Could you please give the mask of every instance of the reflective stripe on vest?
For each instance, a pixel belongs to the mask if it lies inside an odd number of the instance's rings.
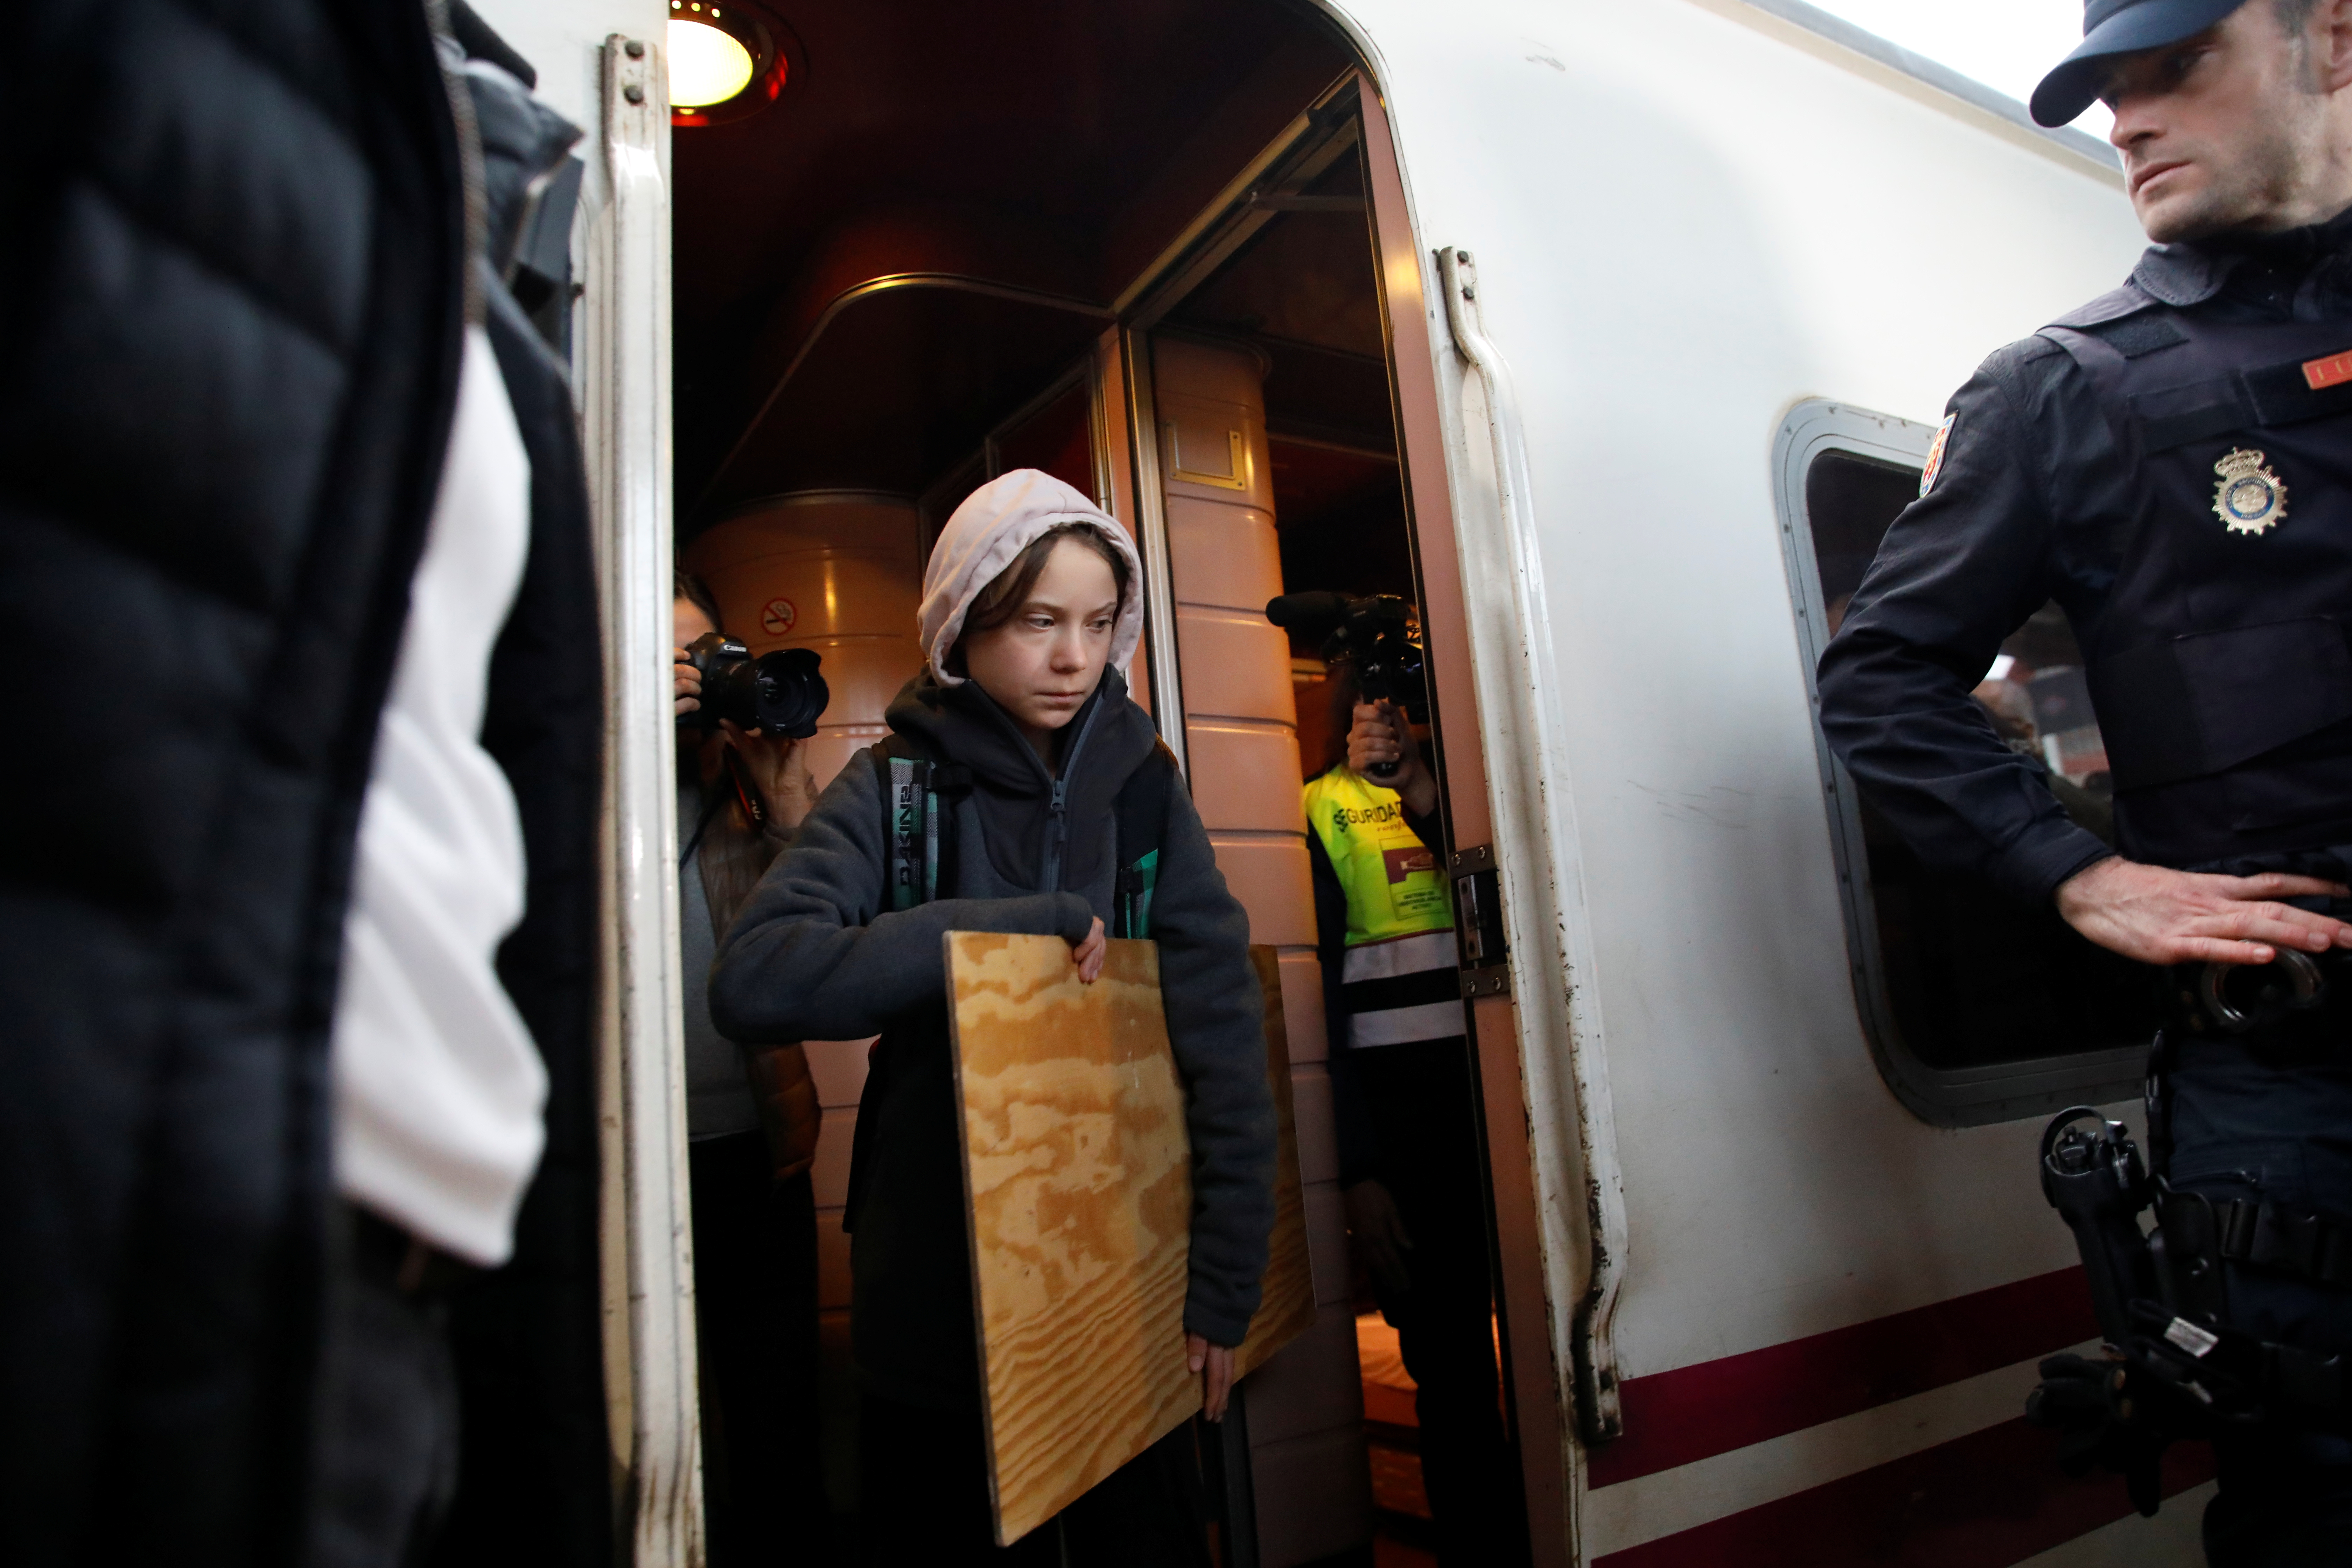
[[[1451,923],[1444,929],[1349,948],[1343,957],[1342,983],[1350,984],[1393,978],[1438,967],[1453,968],[1457,964],[1456,945]]]
[[[1459,1037],[1465,1032],[1450,889],[1434,854],[1408,826],[1399,795],[1339,765],[1305,786],[1306,815],[1347,895],[1348,922],[1340,1000],[1350,1019],[1348,1044],[1358,1048]]]

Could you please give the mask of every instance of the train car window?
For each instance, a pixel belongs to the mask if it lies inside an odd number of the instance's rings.
[[[2036,1114],[2070,1100],[2117,1099],[2130,1093],[2156,1026],[2146,971],[2081,939],[2048,907],[2018,902],[1976,878],[1940,871],[1921,862],[1832,756],[1815,726],[1846,917],[1856,1003],[1875,1058],[1898,1097],[1922,1116],[1943,1124],[1979,1123]],[[1917,492],[1930,427],[1819,401],[1799,406],[1780,433],[1780,517],[1809,680],[1889,527]],[[2073,818],[2100,837],[2112,836],[2109,781],[2073,630],[2055,604],[2043,605],[2011,636],[1973,692],[1995,734],[2033,763]]]

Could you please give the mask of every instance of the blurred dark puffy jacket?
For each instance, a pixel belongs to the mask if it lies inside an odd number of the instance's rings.
[[[468,258],[469,194],[481,184],[424,4],[404,0],[48,0],[14,12],[10,134],[0,140],[0,1561],[266,1563],[289,1557],[300,1506],[330,1180],[327,1051],[356,823],[452,415],[468,310],[485,312],[534,468],[531,549],[523,585],[493,658],[485,739],[522,803],[529,867],[528,914],[500,952],[500,972],[550,1064],[549,1152],[523,1205],[515,1259],[454,1303],[469,1457],[446,1558],[610,1562],[596,1288],[591,1031],[600,689],[584,486],[563,373],[487,263]]]

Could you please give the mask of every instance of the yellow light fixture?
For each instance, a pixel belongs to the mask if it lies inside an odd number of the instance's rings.
[[[674,108],[689,110],[721,103],[743,91],[755,75],[755,61],[742,43],[721,27],[698,20],[673,17],[667,25],[669,100]]]
[[[772,105],[782,94],[789,68],[788,29],[753,0],[668,0],[667,57],[673,127],[701,127],[742,120]]]

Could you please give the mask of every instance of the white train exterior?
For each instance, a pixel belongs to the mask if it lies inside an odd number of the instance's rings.
[[[1513,1389],[1537,1561],[1641,1568],[1706,1563],[2191,1563],[2202,1484],[2189,1456],[2158,1521],[2127,1518],[2119,1486],[2062,1482],[2018,1420],[2037,1358],[2084,1339],[2072,1244],[2036,1191],[2032,1140],[2072,1088],[2121,1102],[2133,1071],[2110,1057],[1941,1076],[1895,1064],[1871,1025],[1873,980],[1837,776],[1818,744],[1809,673],[1823,631],[1803,519],[1802,463],[1827,447],[1917,466],[1950,393],[1989,352],[2120,280],[2144,244],[2104,148],[2026,126],[2021,110],[1788,0],[1354,0],[1325,8],[1359,56],[1372,208],[1457,845],[1492,846],[1509,926],[1508,993],[1471,1003],[1485,1083]],[[667,125],[656,73],[666,6],[646,0],[483,0],[479,9],[542,69],[541,92],[592,131],[590,196],[580,224],[579,385],[603,515],[614,734],[607,1210],[616,1457],[633,1477],[638,1563],[688,1561],[697,1458],[678,1101],[664,664],[668,532]],[[1314,1502],[1259,1495],[1261,1512]]]

